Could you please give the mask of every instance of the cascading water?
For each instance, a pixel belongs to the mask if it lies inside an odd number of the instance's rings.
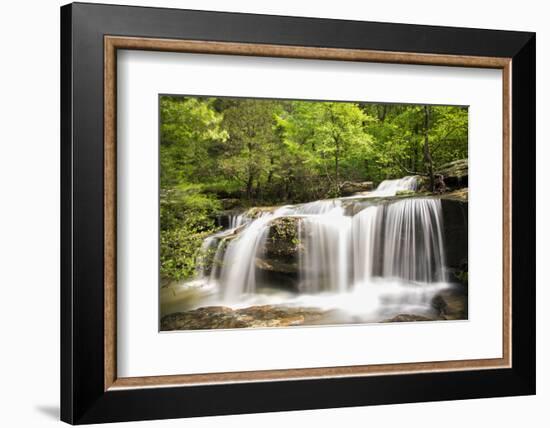
[[[384,209],[385,213],[383,240],[379,240],[384,246],[382,276],[400,278],[412,281],[426,282],[428,283],[445,281],[445,260],[442,227],[441,201],[434,199],[408,199],[396,203],[388,204]]]
[[[251,220],[243,214],[239,214],[237,215],[230,215],[228,221],[229,219],[229,227],[230,229],[234,229],[243,225],[249,222]]]
[[[264,215],[253,221],[236,237],[228,242],[224,255],[219,280],[222,287],[221,293],[226,301],[237,301],[242,295],[255,292],[256,288],[256,256],[268,233],[270,221],[274,218],[274,215]]]
[[[418,178],[415,176],[409,176],[400,179],[386,180],[380,183],[380,184],[374,192],[370,192],[369,196],[375,196],[379,197],[392,196],[396,195],[397,192],[402,191],[416,191],[418,184]]]
[[[351,218],[344,215],[344,210],[339,204],[328,210],[321,213],[303,216],[299,224],[299,235],[304,247],[303,254],[299,258],[300,290],[309,293],[324,291],[333,291],[344,292],[349,289],[350,258],[351,244]]]
[[[353,258],[353,271],[355,284],[361,284],[369,281],[374,275],[375,258],[379,253],[377,252],[379,245],[380,234],[377,233],[382,225],[381,207],[377,206],[369,206],[353,217],[352,222]]]
[[[238,304],[250,296],[257,295],[263,285],[257,271],[257,261],[265,247],[275,220],[285,216],[297,218],[297,235],[300,243],[297,255],[297,304],[305,296],[331,295],[331,304],[337,305],[339,296],[351,296],[343,307],[350,304],[364,308],[367,304],[362,299],[380,299],[379,294],[372,298],[372,290],[395,291],[403,299],[403,289],[411,302],[420,302],[431,285],[445,284],[446,274],[441,201],[433,198],[412,198],[380,201],[372,198],[394,196],[399,190],[414,190],[417,186],[417,177],[406,177],[399,180],[388,180],[381,183],[376,190],[359,198],[343,198],[286,206],[254,216],[243,213],[229,218],[229,228],[206,239],[200,252],[198,274],[204,281],[217,287],[219,296],[224,304]],[[207,253],[213,261],[209,272],[204,268]],[[362,298],[356,293],[368,292]]]

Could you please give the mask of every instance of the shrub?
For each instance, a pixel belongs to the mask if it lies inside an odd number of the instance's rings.
[[[218,200],[193,190],[182,191],[181,189],[173,189],[165,191],[161,194],[160,209],[160,272],[162,277],[176,280],[189,279],[195,274],[198,253],[205,237],[217,230],[214,220],[214,216],[220,209],[220,204]]]

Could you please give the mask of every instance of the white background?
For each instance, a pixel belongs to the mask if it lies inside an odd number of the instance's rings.
[[[284,59],[219,56],[158,52],[124,51],[118,54],[117,80],[118,162],[118,256],[117,260],[118,320],[118,376],[129,377],[234,371],[337,366],[493,358],[502,357],[502,264],[500,257],[493,257],[488,264],[486,254],[502,254],[502,192],[493,190],[502,187],[502,70]],[[471,236],[469,252],[469,321],[365,325],[348,325],[282,329],[252,329],[158,333],[158,186],[158,93],[201,94],[335,100],[353,100],[469,105],[469,232]],[[488,159],[495,161],[491,168],[485,167]],[[222,359],[215,350],[227,350]]]
[[[30,1],[22,2],[3,2],[0,12],[0,30],[2,34],[2,66],[0,70],[0,178],[3,205],[0,214],[0,265],[2,349],[0,356],[0,420],[4,427],[40,427],[58,425],[59,386],[59,84],[59,6],[62,2],[52,0]],[[498,427],[545,426],[548,422],[547,406],[550,402],[550,370],[548,366],[550,337],[550,316],[544,302],[550,301],[550,291],[542,270],[550,257],[548,186],[544,178],[550,158],[548,118],[549,74],[550,29],[547,20],[549,15],[541,1],[495,1],[463,0],[458,3],[447,4],[437,1],[358,2],[353,0],[302,2],[283,0],[268,2],[225,0],[152,1],[125,1],[135,4],[349,19],[537,31],[537,69],[538,83],[537,106],[538,174],[539,179],[537,212],[538,312],[538,396],[523,397],[324,410],[135,423],[123,426],[196,427],[217,427],[346,426],[469,427],[489,424]]]

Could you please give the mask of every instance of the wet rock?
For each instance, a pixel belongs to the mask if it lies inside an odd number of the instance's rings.
[[[466,288],[460,286],[452,289],[442,291],[432,299],[431,306],[438,312],[440,317],[447,320],[460,320],[468,318],[468,302]]]
[[[350,196],[357,193],[372,191],[374,188],[373,181],[358,182],[354,182],[346,181],[340,185],[340,196]]]
[[[445,185],[450,188],[459,188],[468,186],[468,159],[461,159],[444,165],[437,171],[434,173],[437,175],[442,175]]]
[[[453,196],[441,198],[441,203],[443,219],[443,232],[445,244],[446,265],[452,270],[460,269],[468,258],[468,202],[460,199],[455,195]]]
[[[464,202],[468,202],[468,189],[467,187],[465,188],[456,189],[454,190],[449,192],[442,195],[441,198],[447,200],[454,200]]]
[[[276,258],[285,261],[294,262],[301,248],[301,244],[298,230],[300,219],[297,217],[280,217],[271,222],[267,239],[263,250],[267,258]]]
[[[297,261],[287,261],[275,258],[256,258],[255,263],[257,268],[264,271],[284,273],[285,274],[296,274],[298,271],[298,265]]]
[[[424,316],[412,314],[399,314],[390,319],[388,319],[382,322],[405,322],[424,321],[432,321],[435,319]]]
[[[263,305],[234,310],[223,306],[217,306],[205,307],[185,312],[171,314],[161,318],[161,331],[175,330],[251,328],[280,327],[317,324],[323,319],[324,312],[314,308],[299,308],[269,305]]]
[[[291,291],[297,291],[298,284],[299,254],[303,249],[299,237],[298,228],[299,218],[295,217],[283,217],[272,220],[268,234],[263,246],[258,253],[255,263],[259,279],[262,283],[270,285],[274,287]]]
[[[263,207],[253,207],[248,209],[245,214],[246,216],[247,217],[251,219],[255,219],[260,217],[265,214],[274,212],[277,208],[280,208],[277,206],[265,206]]]
[[[396,192],[395,196],[402,196],[400,197],[407,196],[415,196],[417,192],[414,190],[400,190]]]

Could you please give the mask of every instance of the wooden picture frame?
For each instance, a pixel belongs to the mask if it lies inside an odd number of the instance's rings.
[[[531,394],[535,393],[535,264],[534,260],[535,52],[535,36],[531,33],[389,24],[87,4],[74,4],[61,7],[61,25],[62,233],[61,354],[62,420],[73,424],[240,413]],[[139,50],[451,66],[501,69],[503,74],[503,293],[503,358],[471,360],[182,375],[120,378],[116,372],[116,49]]]

